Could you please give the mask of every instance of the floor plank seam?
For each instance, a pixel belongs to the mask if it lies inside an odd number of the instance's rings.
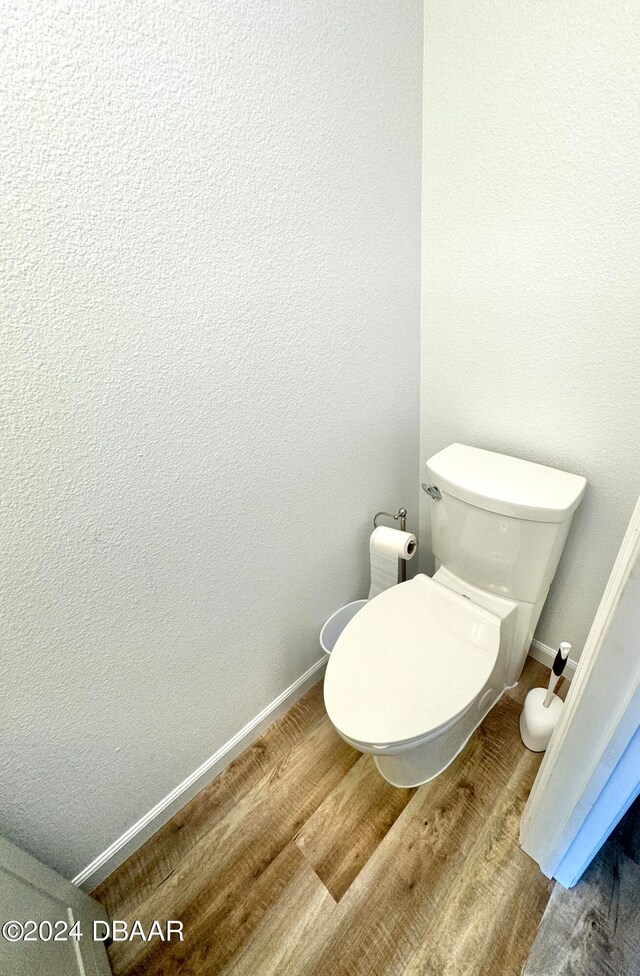
[[[313,865],[306,856],[304,851],[297,842],[294,837],[293,842],[303,858],[306,864],[316,877],[318,882],[325,890],[335,906],[339,903],[339,899],[336,899],[321,877],[318,874]]]

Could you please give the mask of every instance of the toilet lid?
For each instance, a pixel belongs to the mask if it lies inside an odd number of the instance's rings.
[[[390,745],[420,737],[445,725],[466,709],[487,682],[497,658],[500,639],[500,620],[494,614],[423,574],[379,594],[359,611],[341,634],[329,659],[324,686],[325,705],[331,721],[346,737],[365,744]]]

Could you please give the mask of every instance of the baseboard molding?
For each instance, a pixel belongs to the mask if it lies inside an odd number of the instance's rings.
[[[529,651],[529,656],[551,669],[558,650],[555,650],[539,641],[534,638]],[[576,671],[577,663],[569,657],[563,675],[568,681],[571,681]]]
[[[159,829],[180,809],[220,773],[271,724],[294,704],[308,689],[320,679],[321,673],[328,661],[328,654],[324,656],[311,667],[175,788],[72,879],[72,883],[90,892],[99,884]]]

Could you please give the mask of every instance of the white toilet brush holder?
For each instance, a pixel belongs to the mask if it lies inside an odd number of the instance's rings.
[[[559,720],[564,703],[554,692],[556,686],[564,670],[572,644],[566,642],[562,642],[555,658],[547,689],[539,687],[530,691],[526,697],[520,719],[520,730],[522,741],[527,748],[534,752],[544,751],[548,747],[551,736]]]

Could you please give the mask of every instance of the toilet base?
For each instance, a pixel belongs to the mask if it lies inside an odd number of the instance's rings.
[[[434,778],[444,771],[462,751],[477,728],[503,695],[511,685],[505,688],[495,696],[481,695],[479,704],[476,702],[439,736],[433,737],[406,750],[385,755],[374,754],[374,762],[379,772],[388,783],[399,788],[408,788],[420,786]]]

